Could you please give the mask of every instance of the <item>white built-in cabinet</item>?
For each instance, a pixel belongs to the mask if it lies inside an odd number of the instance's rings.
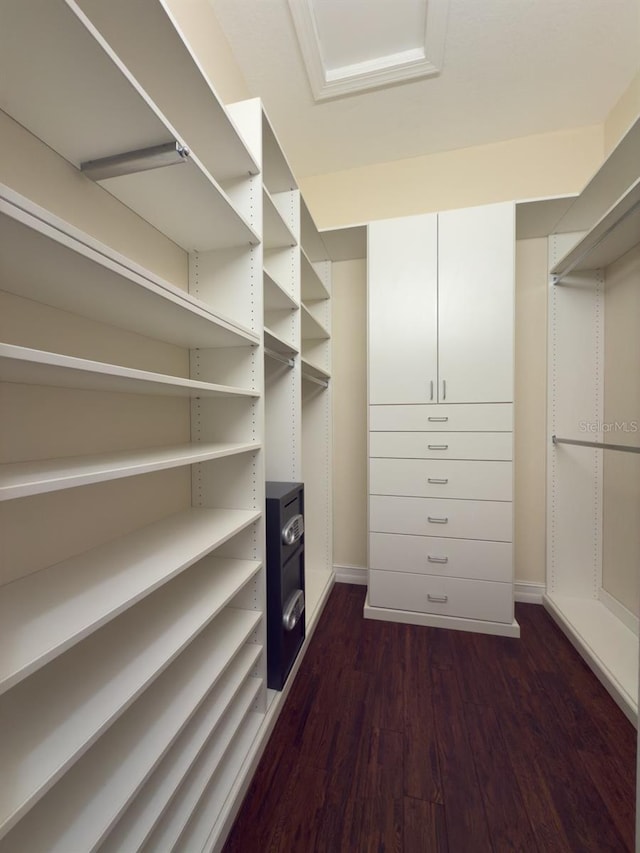
[[[369,456],[369,589],[365,612],[367,617],[517,636],[519,629],[513,617],[513,439],[513,335],[515,235],[514,204],[508,203],[369,223],[368,244]]]
[[[370,223],[369,228],[369,282],[374,295],[369,304],[369,326],[370,404],[465,403],[509,402],[513,401],[513,315],[514,213],[512,204],[496,204],[479,209],[471,208]]]
[[[53,149],[66,183],[94,181],[96,208],[117,199],[180,247],[188,264],[188,289],[166,280],[60,216],[24,194],[24,155],[13,186],[0,186],[0,819],[0,852],[220,850],[284,698],[266,688],[264,526],[264,478],[303,479],[310,495],[311,599],[307,599],[307,635],[311,634],[330,588],[330,457],[329,326],[330,262],[316,254],[305,262],[299,234],[313,225],[307,213],[301,226],[300,194],[259,101],[226,109],[217,98],[163,2],[10,2],[3,4],[0,43],[0,108],[30,133],[30,150]],[[84,164],[107,157],[158,148],[175,163],[151,169],[117,163]],[[309,316],[323,328],[304,333],[300,284],[303,265],[318,288],[307,292]],[[306,401],[308,376],[313,377],[313,401]],[[307,349],[315,369],[304,367]]]

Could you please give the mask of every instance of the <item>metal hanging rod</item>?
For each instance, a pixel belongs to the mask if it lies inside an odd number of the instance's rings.
[[[148,170],[186,163],[189,156],[189,148],[175,141],[137,150],[81,163],[81,171],[94,181],[98,181]]]
[[[589,447],[593,448],[635,453],[640,453],[640,447],[614,444],[608,443],[569,439],[560,438],[553,434],[552,439],[553,444],[564,444]]]
[[[325,380],[320,379],[310,374],[303,371],[302,376],[304,379],[316,384],[326,389],[329,387],[329,382]]]
[[[265,347],[264,352],[265,356],[284,364],[289,368],[293,368],[295,363],[293,359],[285,356],[277,352]]]

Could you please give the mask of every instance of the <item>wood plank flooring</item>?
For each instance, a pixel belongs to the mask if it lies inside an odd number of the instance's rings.
[[[336,584],[227,842],[224,853],[364,853],[386,851],[409,853],[477,853],[511,851],[550,853],[596,853],[634,851],[635,764],[636,732],[540,605],[515,605],[521,640],[363,620],[364,587]]]

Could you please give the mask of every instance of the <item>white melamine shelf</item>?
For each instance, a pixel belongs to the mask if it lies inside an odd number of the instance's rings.
[[[148,839],[144,849],[151,851],[171,851],[182,835],[191,817],[228,752],[235,746],[234,741],[250,711],[262,686],[262,680],[251,678],[246,681],[232,705],[227,709],[220,723],[193,765],[175,797],[164,813]],[[187,845],[181,849],[196,849]]]
[[[328,381],[331,375],[328,371],[317,365],[311,362],[307,359],[303,357],[302,360],[302,370],[303,378],[305,378],[305,374],[313,379],[324,381]]]
[[[154,448],[32,462],[0,464],[0,501],[13,499],[153,472],[170,468],[192,465],[228,456],[259,450],[260,444],[247,442],[213,442],[207,443]]]
[[[636,724],[638,708],[638,637],[599,600],[552,594],[544,596],[544,605],[586,661],[632,723]]]
[[[146,394],[165,396],[200,397],[234,396],[239,397],[258,397],[259,393],[253,390],[197,381],[110,364],[12,345],[0,343],[0,381],[119,393]]]
[[[296,182],[291,169],[279,142],[266,114],[263,109],[262,114],[262,129],[263,167],[262,171],[264,184],[270,193],[278,193],[293,190],[297,188]]]
[[[282,338],[266,327],[264,329],[264,346],[281,354],[287,356],[292,356],[297,354],[298,350],[292,343]]]
[[[23,297],[144,335],[188,348],[249,345],[259,342],[255,334],[214,313],[210,306],[145,270],[47,211],[0,184],[0,248],[2,289]]]
[[[100,0],[78,0],[74,5],[84,11],[112,48],[165,115],[170,116],[178,129],[218,181],[257,174],[260,170],[229,113],[216,94],[203,67],[191,48],[166,0],[111,0],[107,6]]]
[[[20,0],[7,0],[3,6],[3,25],[0,37],[0,79],[11,80],[11,86],[4,87],[0,108],[78,168],[84,162],[176,141],[183,143],[179,135],[72,0],[67,3],[39,2],[36,9]],[[176,242],[188,250],[240,245],[259,242],[255,233],[197,157],[192,154],[183,164],[160,168],[102,181],[106,189]],[[36,64],[28,58],[32,52],[40,58]]]
[[[301,292],[303,301],[323,300],[329,298],[329,292],[308,257],[303,248],[301,251]]]
[[[190,155],[183,164],[140,172],[99,181],[105,189],[187,251],[203,251],[259,244],[260,238],[243,217],[237,212],[224,192],[196,159],[194,155]]]
[[[265,268],[263,276],[264,284],[264,305],[265,311],[278,310],[295,310],[299,309],[299,304],[280,282]]]
[[[250,677],[239,681],[234,677],[230,692],[223,696],[217,691],[212,691],[202,704],[180,736],[167,752],[156,772],[148,780],[137,797],[100,848],[103,853],[138,853],[166,810],[184,779],[210,740],[218,736],[218,727],[227,707],[231,705],[243,687],[258,691],[262,685],[262,680]]]
[[[204,562],[168,584],[4,695],[0,701],[0,766],[4,767],[0,785],[0,838],[14,825],[96,741],[215,617],[260,568],[260,563],[251,563],[239,572],[236,560],[233,565]]]
[[[282,217],[271,196],[267,190],[263,187],[263,244],[265,249],[286,248],[295,246],[297,242],[296,238],[287,224]]]
[[[195,850],[210,851],[216,848],[225,815],[223,811],[227,802],[230,790],[242,769],[243,764],[255,741],[264,718],[262,714],[250,711],[243,721],[231,747],[224,756],[201,800],[196,811],[179,840],[180,847],[185,850]],[[219,816],[212,828],[212,815]]]
[[[0,692],[4,692],[106,624],[207,555],[261,517],[259,511],[226,509],[190,509],[147,526],[116,540],[5,585],[0,596]]]
[[[629,189],[601,218],[587,233],[550,271],[559,281],[573,271],[597,269],[603,268],[621,257],[628,251],[640,243],[640,178]]]
[[[69,771],[0,844],[0,853],[21,850],[31,853],[59,853],[94,850],[104,839],[179,736],[206,703],[222,709],[231,701],[263,652],[261,645],[245,643],[256,622],[255,614],[249,611],[243,613],[230,609],[222,612],[132,706]]]
[[[301,307],[301,328],[303,340],[328,340],[330,335],[326,328],[315,318],[307,306],[303,303]]]
[[[321,235],[316,226],[310,213],[304,198],[301,197],[300,203],[301,231],[301,238],[300,242],[310,261],[314,262],[328,260],[330,257]]]
[[[363,224],[319,231],[320,235],[331,261],[341,261],[359,259],[366,259],[367,253],[367,225]]]

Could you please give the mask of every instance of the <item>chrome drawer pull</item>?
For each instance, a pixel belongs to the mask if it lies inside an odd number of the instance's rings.
[[[448,484],[448,479],[434,478],[428,478],[428,483],[431,484]]]
[[[448,600],[448,596],[446,595],[439,596],[435,595],[427,594],[427,600],[431,602],[446,603]]]
[[[429,517],[428,518],[428,522],[433,523],[444,524],[448,523],[448,517],[443,518]]]
[[[449,445],[446,444],[442,445],[433,445],[429,444],[428,447],[429,450],[448,450]]]
[[[447,422],[448,420],[448,416],[440,417],[431,416],[427,418],[429,422]]]
[[[448,564],[448,557],[440,557],[429,555],[428,554],[427,559],[429,563],[444,564]]]

